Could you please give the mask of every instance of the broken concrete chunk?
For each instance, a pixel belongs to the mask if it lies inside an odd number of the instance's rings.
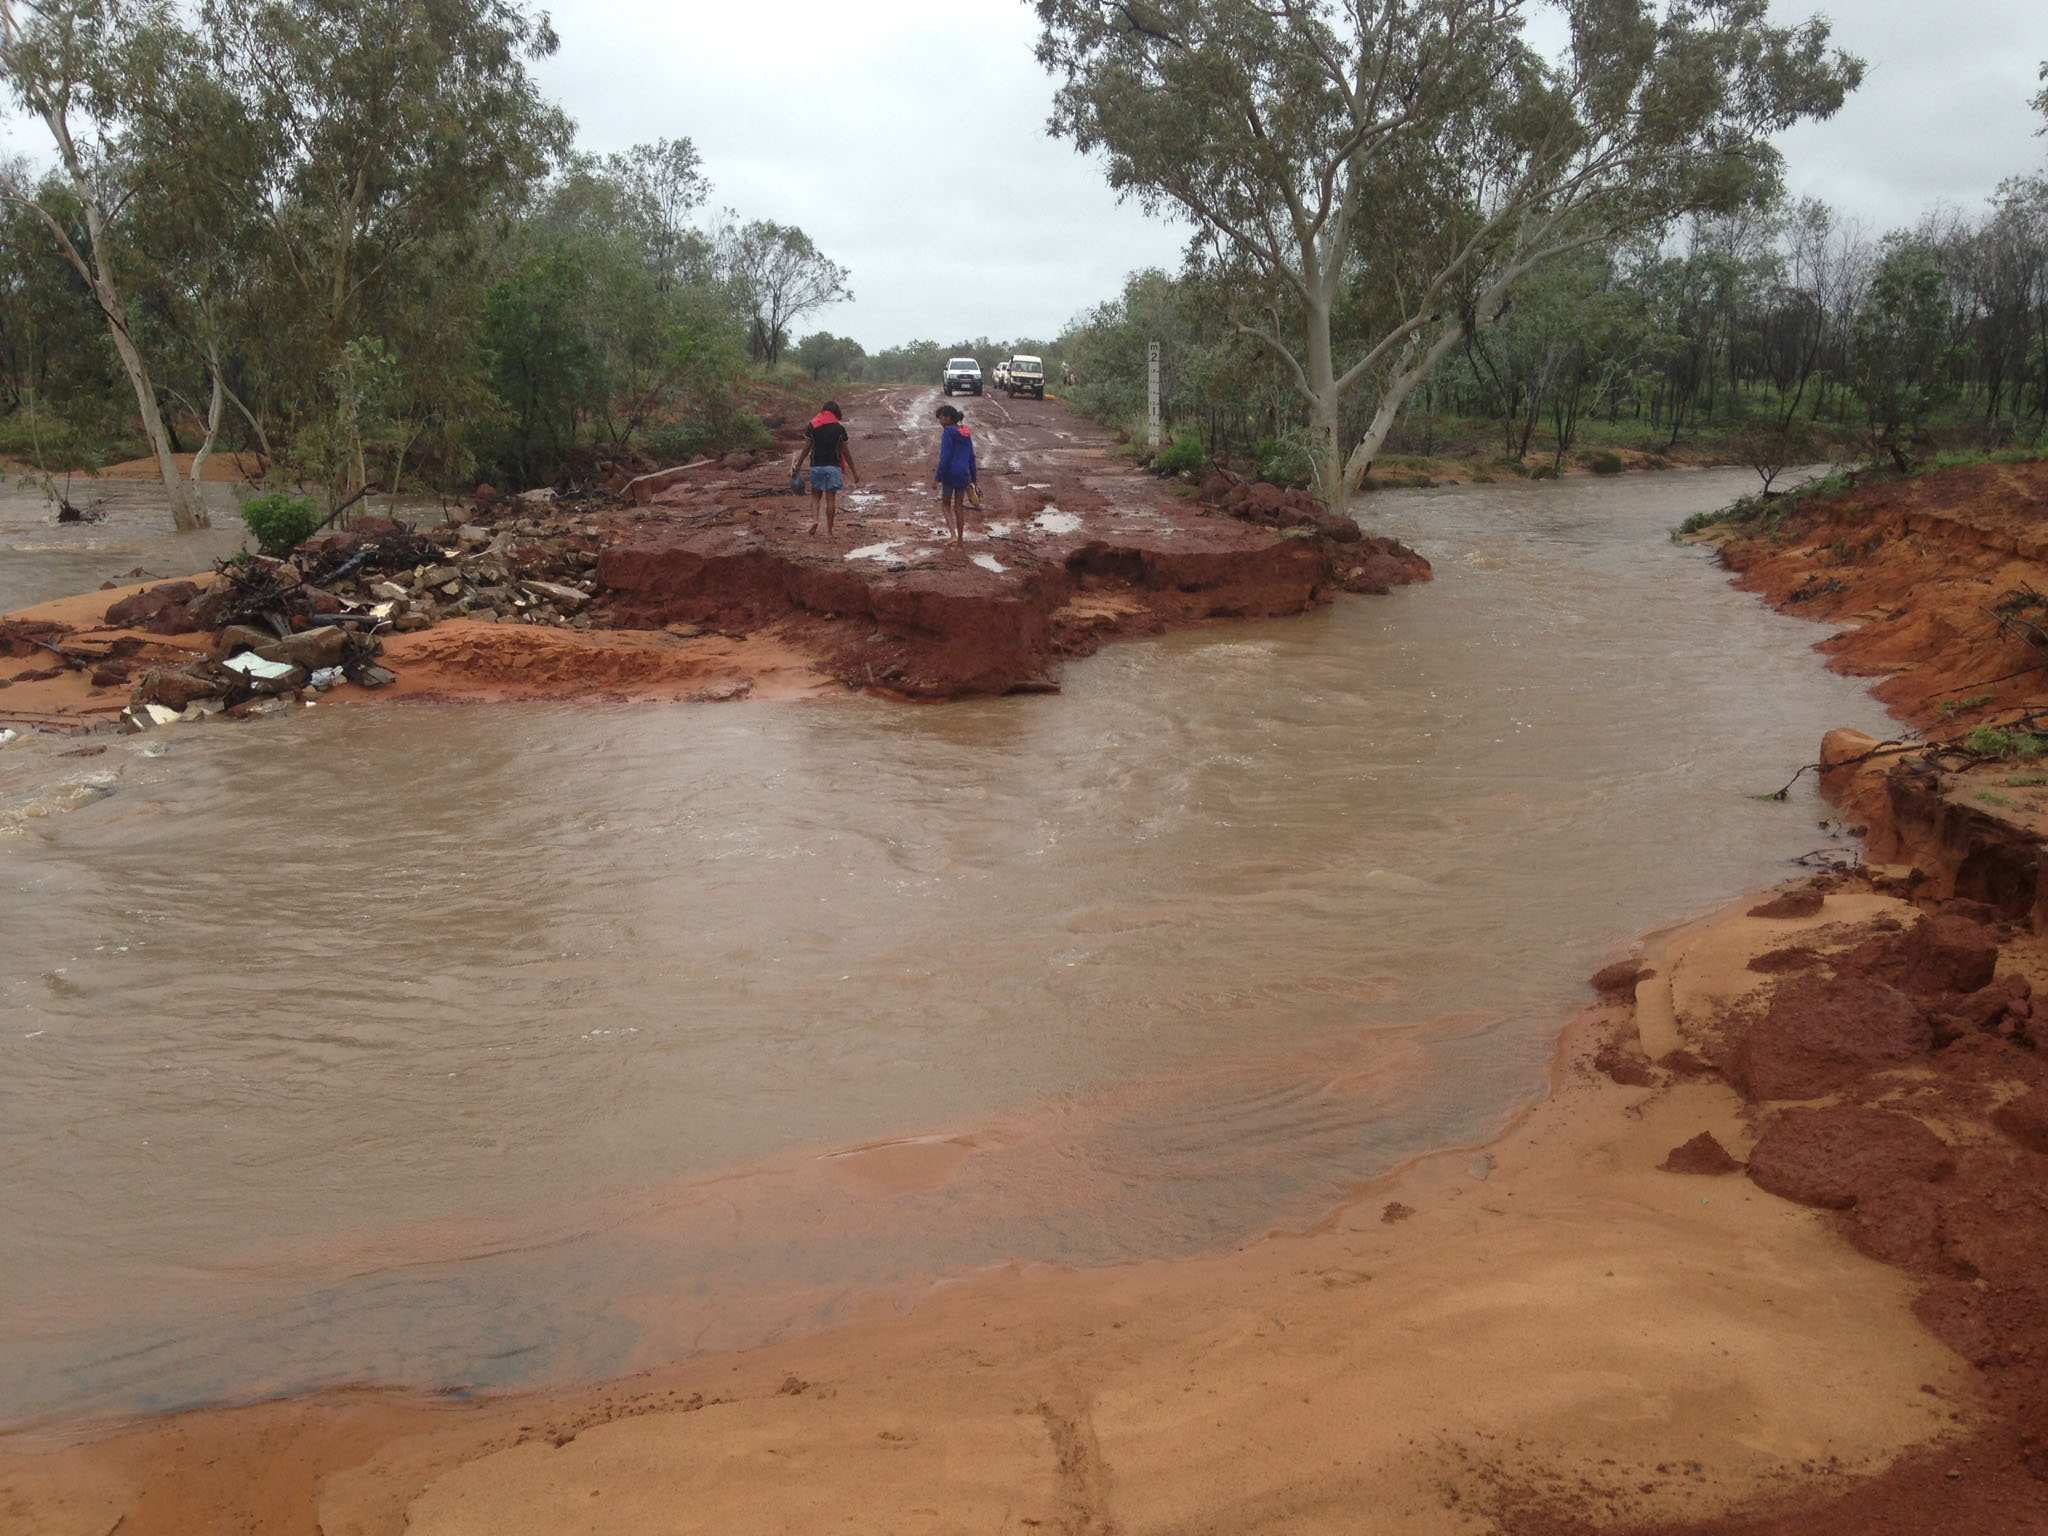
[[[590,602],[589,595],[576,588],[545,581],[526,581],[521,583],[523,589],[528,593],[570,613],[578,612]]]
[[[223,665],[231,670],[257,680],[271,681],[282,679],[296,669],[291,663],[265,658],[253,652],[247,652],[227,660]]]
[[[224,658],[245,651],[254,650],[274,642],[276,637],[269,633],[245,625],[230,625],[222,630],[214,645],[214,656]]]
[[[219,698],[227,689],[221,680],[187,669],[150,669],[136,687],[135,702],[139,704],[164,706],[175,715],[198,701]]]
[[[343,628],[331,625],[312,629],[254,647],[256,654],[264,659],[310,670],[338,665],[348,652],[348,636]]]

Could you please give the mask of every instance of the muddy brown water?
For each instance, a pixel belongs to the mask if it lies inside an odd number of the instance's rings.
[[[62,474],[45,479],[33,471],[10,467],[0,478],[0,614],[90,590],[107,581],[140,580],[144,576],[183,576],[203,570],[242,547],[244,534],[231,488],[218,483],[201,486],[213,526],[183,535],[171,531],[160,484]],[[93,522],[58,524],[52,489],[92,516]]]
[[[261,726],[176,728],[81,759],[38,737],[0,752],[0,1420],[130,1412],[355,1380],[470,1390],[577,1379],[825,1324],[878,1297],[906,1305],[931,1279],[1013,1259],[1095,1264],[1208,1250],[1314,1220],[1355,1186],[1417,1151],[1483,1138],[1540,1089],[1551,1045],[1587,974],[1636,936],[1788,873],[1788,861],[1827,843],[1813,799],[1760,803],[1834,724],[1881,726],[1877,706],[1812,655],[1815,627],[1773,615],[1665,530],[1744,489],[1741,473],[1384,494],[1364,510],[1436,561],[1434,585],[1292,619],[1118,645],[1069,669],[1063,695],[913,708],[853,697],[792,706],[320,708]]]

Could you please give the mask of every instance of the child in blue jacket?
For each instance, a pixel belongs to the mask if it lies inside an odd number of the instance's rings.
[[[945,403],[935,413],[942,426],[939,459],[934,478],[940,484],[946,519],[956,544],[964,543],[964,524],[969,490],[978,480],[976,455],[971,433],[960,410]]]

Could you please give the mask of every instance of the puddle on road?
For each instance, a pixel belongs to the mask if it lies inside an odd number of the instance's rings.
[[[905,541],[896,540],[866,545],[847,551],[843,558],[848,561],[859,560],[870,560],[889,565],[901,566],[909,563],[908,559],[896,553]]]
[[[1033,518],[1031,526],[1040,531],[1052,534],[1065,534],[1079,531],[1083,522],[1078,515],[1065,512],[1048,506]]]

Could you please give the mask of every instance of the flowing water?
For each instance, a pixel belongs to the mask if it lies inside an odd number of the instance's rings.
[[[321,707],[279,724],[175,728],[78,759],[44,738],[0,748],[0,1419],[154,1408],[348,1379],[474,1389],[588,1376],[830,1321],[861,1299],[1010,1258],[1098,1263],[1206,1250],[1316,1217],[1357,1184],[1417,1151],[1483,1137],[1540,1089],[1550,1048],[1587,975],[1635,936],[1776,878],[1822,841],[1813,800],[1757,801],[1814,752],[1822,725],[1881,722],[1860,686],[1821,669],[1810,624],[1773,615],[1665,530],[1743,489],[1745,475],[1706,473],[1379,495],[1366,511],[1436,561],[1435,584],[1306,616],[1119,645],[1069,670],[1063,695],[914,708],[853,697],[793,706]]]
[[[238,550],[245,541],[233,494],[226,484],[206,484],[201,487],[214,527],[185,535],[171,533],[162,487],[156,482],[58,474],[47,479],[29,469],[11,468],[0,479],[0,614],[97,588],[102,582],[189,575]],[[57,523],[54,492],[87,514],[91,520],[72,524]]]

